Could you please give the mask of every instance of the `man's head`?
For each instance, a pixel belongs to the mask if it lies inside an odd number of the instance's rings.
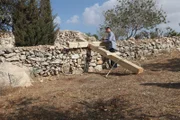
[[[106,27],[106,29],[105,29],[107,33],[111,32],[111,31],[110,27]]]

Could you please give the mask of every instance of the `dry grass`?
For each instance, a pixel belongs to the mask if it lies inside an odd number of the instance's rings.
[[[138,75],[133,75],[123,74],[121,67],[113,71],[108,78],[104,77],[107,71],[104,71],[99,73],[85,74],[82,76],[61,76],[48,78],[44,78],[44,83],[37,82],[33,87],[22,89],[18,88],[14,89],[8,89],[1,92],[0,101],[0,119],[3,120],[136,120],[180,120],[180,61],[179,52],[173,52],[173,53],[160,56],[156,58],[148,60],[144,62],[141,61],[142,66],[146,69],[145,73]]]

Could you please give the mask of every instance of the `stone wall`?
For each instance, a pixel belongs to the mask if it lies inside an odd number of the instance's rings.
[[[35,75],[48,76],[52,75],[56,75],[63,72],[62,70],[67,70],[67,69],[74,74],[80,74],[84,72],[87,64],[86,65],[87,61],[90,64],[86,67],[90,67],[90,70],[96,70],[94,69],[100,70],[102,69],[102,65],[98,64],[101,59],[101,55],[97,53],[91,52],[89,50],[85,49],[62,49],[57,47],[51,46],[39,46],[37,47],[31,47],[21,48],[19,47],[7,49],[1,49],[0,52],[0,62],[11,62],[17,64],[22,64],[27,67],[31,68],[35,74]],[[90,54],[94,56],[90,57]],[[65,68],[62,67],[64,66]]]
[[[47,46],[25,47],[15,47],[11,48],[5,47],[0,47],[0,62],[11,62],[17,64],[21,64],[28,67],[32,69],[35,75],[45,76],[56,75],[67,71],[73,74],[80,74],[85,71],[94,72],[102,70],[104,63],[103,65],[102,59],[103,59],[101,55],[86,48],[70,49],[67,48],[67,41],[72,41],[74,42],[79,40],[83,41],[87,39],[86,36],[82,37],[79,32],[65,31],[58,34],[59,36],[54,44],[59,44],[54,46]],[[169,52],[174,49],[180,47],[180,37],[174,37],[170,38],[164,38],[144,40],[138,40],[118,41],[118,49],[117,54],[124,58],[131,60],[144,59],[148,56],[153,56],[163,52]],[[4,34],[0,36],[1,41],[2,39],[15,38],[10,34]]]
[[[153,39],[137,40],[119,41],[118,42],[118,49],[119,55],[127,59],[133,59],[131,60],[138,59],[143,59],[147,57],[148,56],[158,55],[159,53],[166,52],[166,53],[171,51],[173,49],[179,48],[180,46],[180,37],[175,37],[169,38],[163,37],[165,38]]]
[[[38,46],[36,47],[18,47],[2,49],[0,51],[0,62],[12,62],[18,64],[22,64],[28,67],[33,69],[33,72],[37,75],[45,76],[56,75],[62,73],[64,69],[68,70],[74,74],[80,74],[85,71],[94,72],[103,70],[102,69],[102,59],[101,55],[95,52],[91,51],[86,48],[82,49],[63,49],[56,46]],[[178,37],[174,37],[172,38],[165,38],[150,40],[142,40],[134,41],[136,40],[122,41],[118,41],[118,54],[124,58],[131,59],[131,60],[138,59],[142,59],[148,56],[158,55],[158,53],[165,52],[170,52],[172,49],[180,47],[180,38]]]

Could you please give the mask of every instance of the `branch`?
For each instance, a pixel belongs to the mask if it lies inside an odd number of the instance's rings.
[[[136,35],[137,31],[138,31],[137,26],[133,28],[130,35],[128,36],[126,40],[130,39],[131,37]]]

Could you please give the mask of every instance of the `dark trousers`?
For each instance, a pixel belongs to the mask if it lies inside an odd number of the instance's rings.
[[[115,62],[111,60],[111,67],[115,66],[113,67],[116,68],[117,68],[117,63],[115,63]],[[112,48],[108,50],[113,53],[117,51],[113,48]]]

